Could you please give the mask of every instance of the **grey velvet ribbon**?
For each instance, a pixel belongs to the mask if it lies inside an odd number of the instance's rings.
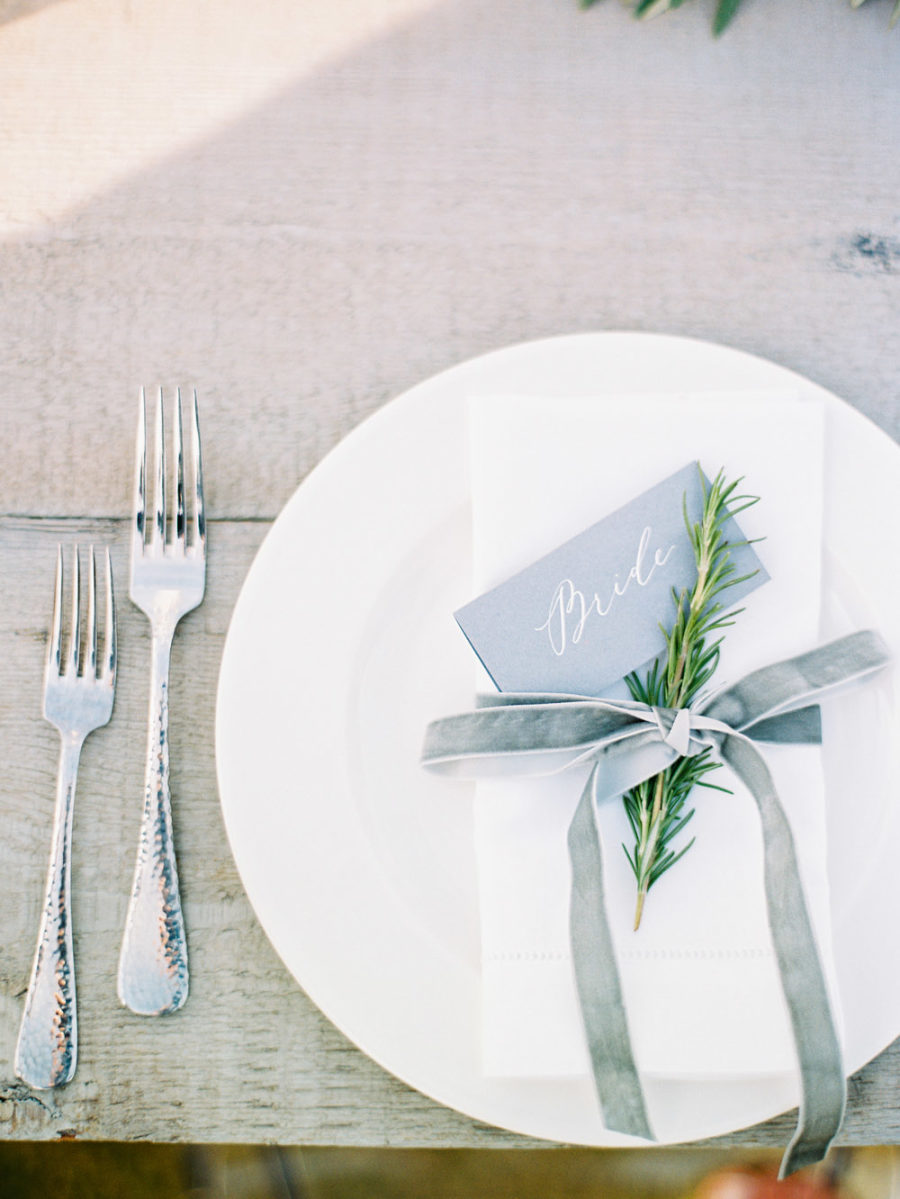
[[[755,742],[818,743],[822,737],[817,701],[826,690],[863,679],[888,664],[888,651],[877,633],[862,630],[796,657],[758,669],[694,709],[668,710],[637,703],[578,696],[500,694],[480,697],[477,711],[436,720],[427,729],[421,761],[429,769],[458,777],[550,774],[588,761],[593,765],[567,834],[571,864],[570,937],[576,985],[596,1090],[607,1128],[653,1140],[632,1046],[604,898],[602,848],[595,814],[599,804],[623,794],[679,759],[709,749],[739,776],[756,803],[763,833],[765,890],[769,926],[793,1033],[801,1084],[799,1123],[782,1161],[781,1177],[823,1158],[842,1122],[847,1092],[841,1050],[799,872],[793,836],[767,765]]]

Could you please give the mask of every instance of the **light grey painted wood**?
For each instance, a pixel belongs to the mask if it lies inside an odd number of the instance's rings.
[[[216,799],[212,739],[215,685],[223,637],[238,589],[270,520],[320,457],[372,410],[423,377],[468,356],[532,337],[587,329],[636,328],[705,337],[768,356],[828,386],[900,437],[896,342],[900,276],[900,33],[887,32],[888,4],[873,0],[856,13],[840,0],[748,0],[726,38],[712,41],[703,0],[640,27],[615,3],[583,12],[564,0],[341,0],[273,0],[261,11],[230,0],[202,0],[187,13],[171,0],[0,5],[0,514],[0,1136],[392,1145],[509,1145],[529,1142],[483,1127],[412,1092],[350,1046],[290,980],[255,921],[230,858]],[[208,600],[179,629],[172,668],[173,796],[193,968],[191,1003],[170,1021],[141,1021],[118,1008],[113,981],[137,830],[143,759],[146,622],[127,602],[120,603],[122,658],[116,716],[85,748],[76,816],[75,905],[82,1047],[76,1081],[58,1095],[37,1097],[13,1081],[11,1060],[37,925],[55,768],[54,732],[40,720],[40,674],[56,540],[113,539],[121,597],[137,387],[159,381],[200,387],[211,528]],[[900,1142],[896,1046],[854,1079],[844,1142]],[[784,1142],[791,1122],[784,1118],[727,1142]]]
[[[45,222],[9,232],[0,245],[0,420],[16,456],[0,474],[0,512],[121,514],[128,467],[121,455],[76,490],[62,466],[130,443],[135,395],[140,383],[183,380],[201,386],[212,508],[219,516],[273,516],[315,461],[366,414],[418,379],[473,354],[530,337],[584,329],[641,328],[705,337],[766,355],[834,389],[898,436],[898,376],[888,344],[896,326],[900,285],[900,81],[900,36],[888,34],[880,0],[855,13],[841,0],[749,0],[727,37],[714,42],[702,0],[664,19],[640,25],[611,3],[583,13],[565,0],[494,0],[433,3],[289,84],[274,97]],[[171,40],[171,66],[156,84],[196,108],[177,24],[153,32]],[[73,164],[50,164],[34,150],[23,161],[34,174],[33,210]],[[315,2],[272,11],[299,44]],[[93,88],[113,107],[127,103],[124,82],[100,76]],[[51,110],[27,132],[35,147],[50,138],[58,115]],[[86,154],[122,153],[114,125]],[[362,19],[362,3],[347,1],[338,20]],[[125,113],[153,130],[153,110]],[[235,425],[253,427],[236,454]],[[79,148],[75,129],[62,147],[71,159]],[[43,11],[47,25],[69,5]]]
[[[74,1083],[51,1095],[30,1092],[13,1079],[12,1058],[40,908],[52,805],[56,747],[53,730],[40,719],[40,682],[56,545],[90,541],[111,544],[121,593],[126,579],[127,531],[125,521],[3,518],[0,522],[0,569],[17,587],[3,589],[0,613],[0,740],[6,759],[0,785],[3,836],[0,840],[0,930],[0,1135],[35,1139],[74,1134],[82,1138],[390,1145],[503,1145],[532,1143],[478,1124],[406,1088],[345,1041],[288,975],[256,922],[232,862],[218,806],[213,757],[214,690],[222,643],[239,586],[268,526],[265,522],[214,522],[210,531],[209,588],[204,606],[186,618],[175,640],[171,691],[173,807],[192,964],[192,994],[185,1010],[161,1021],[136,1018],[117,1005],[115,973],[139,819],[145,731],[147,621],[127,602],[119,603],[120,666],[116,709],[110,726],[93,734],[84,751],[75,816],[74,903],[80,1022],[80,1058]],[[849,1144],[900,1141],[894,1074],[900,1063],[900,1044],[854,1080],[843,1139]],[[782,1118],[761,1130],[727,1139],[729,1143],[780,1143],[789,1135],[790,1121]]]

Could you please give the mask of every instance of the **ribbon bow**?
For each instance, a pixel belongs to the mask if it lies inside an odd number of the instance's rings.
[[[421,761],[429,769],[458,777],[549,774],[589,761],[593,766],[567,834],[571,862],[570,935],[574,973],[594,1081],[607,1128],[654,1140],[633,1055],[618,971],[604,901],[602,850],[594,807],[628,791],[679,759],[709,749],[732,769],[754,798],[762,826],[767,914],[797,1054],[801,1085],[799,1124],[782,1160],[781,1177],[823,1158],[842,1123],[847,1093],[840,1046],[798,869],[793,836],[766,763],[755,742],[818,743],[821,739],[820,713],[813,702],[829,689],[865,678],[888,664],[888,650],[877,633],[862,630],[804,654],[754,671],[695,709],[670,710],[632,701],[614,701],[580,696],[499,694],[479,697],[479,710],[434,721],[427,728]]]

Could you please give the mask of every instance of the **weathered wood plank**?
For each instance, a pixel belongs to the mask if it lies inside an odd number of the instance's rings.
[[[74,1083],[53,1095],[34,1095],[13,1080],[12,1057],[37,927],[48,848],[57,745],[55,732],[40,719],[40,681],[57,540],[112,544],[120,593],[125,592],[127,531],[124,522],[7,521],[0,521],[0,564],[15,586],[3,588],[0,612],[0,742],[6,749],[0,796],[4,833],[0,848],[2,954],[0,958],[0,1110],[4,1135],[43,1138],[71,1132],[81,1137],[128,1139],[249,1140],[330,1143],[392,1143],[433,1124],[435,1143],[492,1139],[393,1080],[346,1043],[289,978],[255,921],[230,856],[218,806],[213,755],[214,692],[224,633],[237,590],[266,527],[258,523],[214,524],[210,532],[209,589],[204,605],[184,621],[176,638],[170,698],[173,806],[192,961],[192,999],[182,1012],[167,1020],[142,1020],[120,1009],[115,994],[115,971],[136,845],[145,735],[147,621],[126,601],[119,604],[120,667],[114,718],[87,742],[79,778],[73,880],[80,1015],[80,1062]]]
[[[709,6],[699,2],[649,25],[636,25],[618,5],[420,0],[270,0],[262,17],[239,0],[201,0],[188,11],[175,0],[80,0],[78,5],[0,0],[0,569],[0,1136],[384,1145],[514,1145],[531,1143],[481,1126],[406,1089],[348,1044],[288,977],[252,915],[229,854],[216,798],[212,737],[214,692],[224,633],[236,593],[267,526],[308,470],[360,420],[413,382],[471,355],[528,338],[589,329],[640,328],[709,338],[768,356],[827,385],[900,438],[895,332],[900,304],[900,33],[888,34],[886,3],[851,10],[844,0],[749,1],[724,40],[708,36]],[[33,1096],[12,1080],[12,1057],[43,887],[56,752],[53,731],[40,720],[40,677],[56,540],[111,539],[124,598],[125,536],[137,387],[161,381],[200,388],[212,532],[209,595],[176,640],[173,680],[173,794],[194,970],[192,1003],[170,1021],[141,1021],[118,1009],[113,979],[132,866],[142,773],[147,632],[142,616],[121,602],[122,665],[115,720],[88,742],[76,816],[75,880],[82,1051],[76,1082],[54,1096]],[[896,1045],[853,1080],[845,1143],[900,1142]],[[789,1117],[725,1141],[783,1143]]]
[[[701,2],[657,22],[638,24],[614,4],[583,11],[558,0],[390,4],[344,0],[328,19],[313,1],[267,5],[267,34],[240,5],[203,3],[189,21],[174,1],[123,10],[111,0],[85,0],[0,29],[17,67],[0,78],[0,112],[10,113],[0,177],[15,213],[0,244],[0,423],[8,449],[0,452],[0,513],[124,515],[137,388],[142,383],[195,383],[201,390],[211,509],[219,517],[273,516],[321,455],[382,402],[436,370],[488,349],[550,333],[609,328],[651,329],[709,338],[769,356],[829,386],[900,437],[896,364],[885,350],[900,304],[900,69],[900,37],[887,33],[883,4],[852,11],[843,0],[747,3],[727,37],[713,41]],[[94,171],[96,190],[85,195],[80,163]],[[282,85],[272,98],[260,84],[267,72]],[[91,76],[72,66],[83,43]],[[86,475],[74,488],[69,464],[85,463]]]
[[[185,1010],[166,1020],[143,1020],[120,1009],[115,994],[115,972],[135,849],[143,770],[148,639],[146,620],[124,599],[128,532],[123,521],[0,519],[0,570],[14,585],[0,591],[0,744],[5,748],[0,790],[3,836],[0,842],[0,930],[0,1136],[42,1139],[72,1134],[87,1139],[231,1141],[361,1145],[504,1145],[533,1143],[483,1126],[428,1100],[385,1073],[344,1039],[287,974],[255,919],[231,859],[218,805],[213,752],[214,693],[224,634],[240,585],[268,526],[259,522],[215,522],[210,533],[209,589],[205,604],[185,620],[176,639],[171,689],[173,805],[192,962],[192,995]],[[32,1093],[13,1079],[12,1058],[38,921],[48,846],[56,756],[56,734],[40,719],[40,682],[57,542],[70,546],[75,541],[111,544],[119,588],[120,672],[114,720],[86,743],[77,798],[73,887],[80,1012],[80,1062],[74,1083],[52,1095]],[[894,1080],[900,1060],[900,1044],[854,1080],[844,1142],[900,1141]],[[790,1120],[782,1118],[759,1130],[727,1138],[727,1143],[781,1143],[789,1136]]]

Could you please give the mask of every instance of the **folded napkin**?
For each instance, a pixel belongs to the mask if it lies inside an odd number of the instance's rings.
[[[785,392],[561,398],[478,396],[470,404],[475,594],[494,586],[696,458],[711,478],[721,467],[763,500],[739,517],[746,536],[767,538],[756,549],[772,579],[742,601],[745,610],[727,636],[714,684],[717,688],[764,664],[811,649],[819,640],[820,578],[824,414],[820,404]],[[693,1079],[783,1073],[795,1068],[794,1048],[766,920],[759,823],[752,800],[724,766],[711,780],[733,788],[734,795],[700,789],[695,792],[694,847],[650,890],[639,932],[632,931],[636,884],[620,844],[632,845],[621,801],[607,804],[599,814],[605,853],[607,901],[637,1065],[644,1074]],[[588,772],[588,767],[548,778],[478,781],[474,804],[482,931],[484,1071],[493,1076],[567,1076],[589,1074],[568,946],[569,862],[565,835]],[[826,827],[821,752],[816,746],[765,746],[764,753],[795,834],[801,873],[827,976],[835,996],[826,870]],[[493,689],[487,675],[480,671],[479,689]]]

